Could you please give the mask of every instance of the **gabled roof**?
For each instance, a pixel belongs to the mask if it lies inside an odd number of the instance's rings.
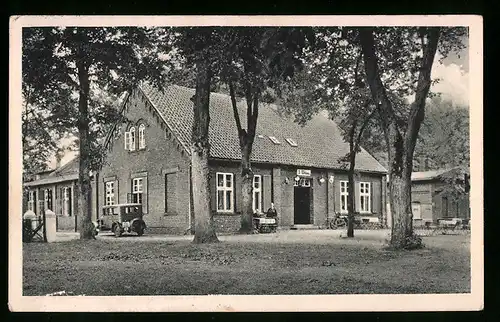
[[[78,180],[78,174],[72,174],[68,175],[57,176],[51,177],[51,176],[41,179],[24,183],[24,186],[37,186],[51,184],[61,182]]]
[[[79,170],[79,156],[77,156],[71,160],[64,165],[54,170],[50,175],[51,177],[56,176],[60,176],[72,174],[78,174]]]
[[[79,164],[79,158],[78,156],[73,159],[64,165],[54,170],[48,175],[40,179],[24,183],[25,186],[36,186],[50,184],[59,182],[70,181],[78,180]]]
[[[419,181],[434,180],[438,179],[443,175],[448,173],[448,172],[456,170],[458,168],[448,168],[444,169],[441,169],[428,171],[418,172],[413,172],[411,176],[411,180],[414,181]]]
[[[294,122],[292,118],[280,115],[276,105],[262,104],[259,107],[259,117],[257,123],[256,135],[252,153],[252,162],[278,164],[331,169],[342,169],[339,159],[346,155],[349,150],[348,143],[343,140],[340,130],[335,122],[322,115],[317,115],[303,127]],[[184,147],[189,147],[191,137],[193,117],[192,103],[191,99],[195,92],[194,89],[173,85],[168,87],[162,92],[146,83],[139,87],[160,114],[174,134]],[[226,95],[217,93],[211,93],[210,100],[210,119],[209,138],[211,146],[210,158],[214,159],[241,160],[241,155],[230,97]],[[387,173],[386,169],[372,156],[363,149],[356,157],[356,169],[361,171]],[[246,127],[246,106],[244,101],[239,101],[238,105],[242,126]],[[287,142],[288,137],[297,143],[296,148]],[[270,136],[276,137],[280,144],[276,144],[271,141]]]

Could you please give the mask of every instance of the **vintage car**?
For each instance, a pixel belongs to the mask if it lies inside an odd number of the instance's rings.
[[[119,204],[104,206],[102,215],[98,222],[100,231],[112,231],[116,237],[120,237],[124,232],[129,233],[135,232],[138,236],[142,236],[146,228],[146,225],[143,219],[142,205],[137,203],[128,203],[126,204]]]

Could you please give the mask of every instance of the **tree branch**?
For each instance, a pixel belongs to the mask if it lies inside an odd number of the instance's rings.
[[[365,64],[365,71],[370,90],[375,104],[380,104],[381,108],[381,115],[386,127],[390,123],[395,123],[396,117],[393,108],[381,79],[378,63],[375,51],[375,43],[372,28],[362,27],[359,32],[364,62]],[[391,122],[390,118],[392,118],[392,122]]]
[[[408,121],[408,125],[404,140],[405,150],[408,151],[406,155],[406,161],[411,162],[419,130],[425,116],[425,101],[429,92],[431,84],[431,75],[432,67],[437,49],[440,33],[440,28],[429,28],[428,31],[429,40],[427,45],[422,44],[424,51],[422,62],[420,68],[414,102],[411,105]]]
[[[248,132],[250,136],[251,139],[253,140],[254,137],[256,132],[256,128],[259,110],[259,108],[258,103],[259,99],[257,91],[255,91],[253,99],[253,112],[251,116],[249,125],[248,126]]]
[[[253,113],[252,108],[252,103],[253,99],[252,92],[252,88],[249,81],[246,81],[246,88],[245,92],[247,107],[247,128],[249,127],[252,117]]]
[[[354,143],[355,130],[357,126],[357,119],[354,119],[353,122],[349,135],[349,145],[350,149],[349,156],[349,171],[352,173],[354,170],[355,166],[356,146],[355,141]]]
[[[395,173],[398,175],[402,174],[403,169],[401,165],[403,160],[402,150],[398,147],[403,144],[403,138],[400,130],[397,125],[397,119],[392,102],[389,99],[386,91],[381,79],[375,49],[375,42],[372,28],[361,27],[359,30],[360,42],[362,49],[365,68],[365,72],[374,103],[380,106],[380,117],[387,145],[389,161],[391,164],[389,176],[391,176]]]
[[[359,65],[361,61],[362,56],[362,52],[361,50],[356,60],[355,73],[354,79],[355,85],[358,84],[358,75]]]

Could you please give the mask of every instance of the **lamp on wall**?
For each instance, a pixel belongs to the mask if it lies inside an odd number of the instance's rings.
[[[287,184],[289,183],[289,181],[288,177],[285,177],[284,183]]]
[[[332,174],[329,178],[329,183],[333,184],[334,182],[334,177]]]
[[[319,183],[322,184],[326,181],[324,177],[322,176],[323,177],[319,178]]]
[[[301,179],[299,178],[301,177],[297,176],[293,179],[297,182]]]

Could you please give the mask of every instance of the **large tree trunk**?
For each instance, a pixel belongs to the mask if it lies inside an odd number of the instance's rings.
[[[428,44],[423,47],[424,52],[417,85],[415,100],[412,104],[405,134],[403,136],[398,126],[393,107],[388,97],[380,76],[376,54],[373,32],[371,28],[360,28],[359,33],[367,79],[374,101],[380,105],[380,117],[388,151],[389,163],[389,188],[392,224],[391,246],[395,248],[406,248],[413,233],[411,202],[411,174],[413,166],[413,154],[420,126],[424,118],[425,108],[425,100],[428,94],[431,82],[430,78],[432,66],[439,38],[439,28],[430,28]]]
[[[236,101],[236,97],[233,81],[228,82],[233,110],[233,114],[236,123],[242,158],[241,162],[242,192],[242,208],[240,233],[250,234],[254,232],[253,225],[253,172],[251,166],[251,157],[255,134],[258,116],[258,90],[252,88],[251,83],[246,83],[246,91],[245,97],[247,105],[247,130],[242,128]]]
[[[398,248],[404,248],[407,242],[407,238],[413,234],[413,232],[411,202],[411,181],[410,181],[399,175],[391,176],[389,185],[392,223],[391,234],[391,246]]]
[[[211,206],[209,179],[209,169],[208,160],[210,151],[209,136],[209,124],[210,120],[209,111],[211,72],[206,60],[200,59],[196,65],[197,70],[196,79],[196,90],[193,107],[194,115],[192,132],[191,153],[191,163],[192,168],[191,175],[193,194],[193,207],[195,223],[195,230],[194,243],[207,243],[218,242],[213,221]]]
[[[78,191],[78,214],[80,223],[79,230],[81,239],[95,239],[94,228],[92,221],[91,194],[90,161],[90,154],[89,125],[88,101],[89,97],[89,81],[88,68],[84,62],[84,58],[81,56],[77,62],[79,82],[79,102],[78,106],[79,110],[78,117],[79,147],[79,168]]]
[[[354,120],[349,134],[349,144],[350,148],[349,157],[348,185],[347,189],[348,195],[347,199],[348,217],[347,233],[347,237],[354,237],[354,230],[355,192],[354,172],[355,168],[356,148],[354,140],[355,132],[357,124],[357,120]]]
[[[347,237],[354,237],[354,229],[355,197],[355,183],[354,178],[355,156],[355,152],[351,151],[350,160],[350,166],[348,174],[348,195],[347,200],[348,216]]]
[[[253,173],[251,167],[250,159],[251,153],[251,148],[247,142],[245,145],[241,147],[241,152],[242,156],[241,167],[242,185],[241,183],[242,191],[242,207],[241,222],[240,233],[253,233]]]

